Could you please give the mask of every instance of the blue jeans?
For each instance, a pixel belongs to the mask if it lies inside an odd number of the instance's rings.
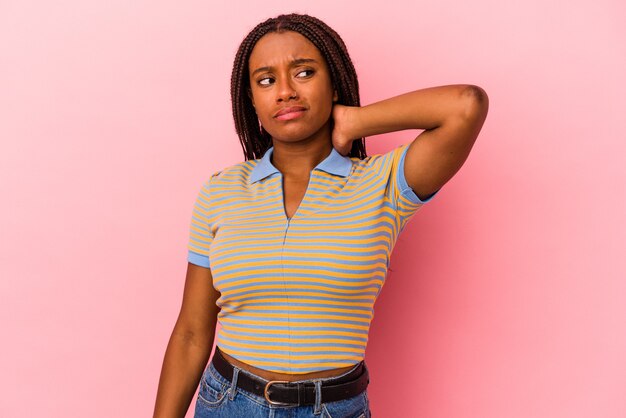
[[[232,383],[218,373],[213,364],[209,364],[202,376],[194,414],[194,418],[237,418],[241,417],[250,418],[371,418],[367,390],[351,398],[332,402],[322,403],[320,390],[322,382],[332,378],[313,379],[307,380],[316,384],[316,405],[292,406],[270,405],[265,398],[238,388],[236,382],[239,373],[252,374],[235,366]],[[352,369],[341,375],[349,374],[357,365]]]

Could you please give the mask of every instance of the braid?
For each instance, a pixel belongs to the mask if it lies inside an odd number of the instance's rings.
[[[356,71],[349,55],[345,44],[337,32],[320,20],[309,15],[289,14],[269,19],[259,24],[245,37],[236,54],[231,77],[231,94],[232,108],[236,131],[239,137],[246,160],[261,158],[270,147],[272,142],[271,135],[261,127],[248,93],[249,85],[249,58],[254,47],[260,38],[270,32],[295,31],[304,36],[315,45],[327,62],[330,70],[331,79],[338,95],[338,103],[348,106],[360,106],[359,86]],[[350,156],[362,159],[367,157],[364,137],[353,141]]]

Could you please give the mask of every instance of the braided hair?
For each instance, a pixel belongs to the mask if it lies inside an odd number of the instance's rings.
[[[315,45],[325,59],[330,70],[331,80],[338,94],[338,103],[348,106],[360,106],[360,101],[358,81],[355,69],[349,55],[345,44],[339,35],[335,31],[322,21],[309,15],[293,14],[283,14],[260,23],[248,34],[242,42],[236,54],[231,77],[231,92],[232,108],[236,131],[239,137],[246,160],[261,158],[272,144],[271,135],[261,126],[250,98],[247,93],[249,87],[249,58],[255,45],[260,38],[270,32],[294,31],[300,33]],[[361,159],[367,157],[364,138],[352,141],[352,148],[349,156]]]

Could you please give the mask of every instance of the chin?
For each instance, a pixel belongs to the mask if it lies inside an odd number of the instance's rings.
[[[287,142],[294,142],[303,141],[310,138],[314,137],[318,135],[325,129],[329,129],[329,122],[323,124],[323,125],[316,129],[305,129],[301,126],[292,126],[290,130],[288,127],[282,127],[278,130],[274,130],[270,131],[266,129],[273,139],[280,141]],[[330,129],[329,132],[330,135]]]
[[[273,139],[284,142],[296,142],[305,140],[315,135],[316,131],[301,131],[285,132],[285,130],[281,130],[280,132],[274,132],[268,131]]]

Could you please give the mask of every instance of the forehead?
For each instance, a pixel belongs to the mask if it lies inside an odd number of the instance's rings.
[[[250,72],[259,67],[274,66],[301,58],[311,58],[315,59],[321,63],[326,63],[317,47],[301,34],[293,31],[286,31],[284,32],[272,32],[265,35],[258,40],[251,53],[249,60],[249,66]]]

